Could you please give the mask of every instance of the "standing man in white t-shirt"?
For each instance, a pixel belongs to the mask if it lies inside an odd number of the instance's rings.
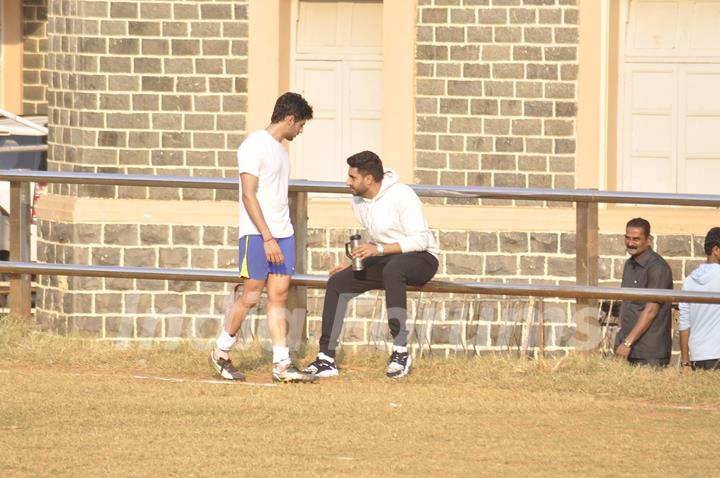
[[[287,152],[282,144],[283,140],[291,141],[302,132],[305,123],[313,118],[313,109],[300,94],[288,92],[277,99],[269,126],[248,136],[239,148],[238,155],[240,199],[239,218],[239,261],[240,275],[244,280],[242,296],[236,300],[224,324],[209,358],[210,364],[221,377],[230,380],[245,380],[244,375],[234,367],[229,357],[229,352],[237,340],[237,333],[249,310],[256,305],[263,289],[267,283],[267,316],[273,347],[273,380],[279,382],[292,382],[313,381],[315,376],[299,371],[290,361],[287,337],[286,309],[290,279],[294,272],[295,256],[294,229],[289,217],[288,192],[290,164]]]

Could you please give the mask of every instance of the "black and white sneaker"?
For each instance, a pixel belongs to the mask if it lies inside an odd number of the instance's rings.
[[[245,381],[245,376],[242,372],[238,371],[232,363],[230,359],[219,358],[215,358],[214,352],[211,349],[208,361],[211,366],[220,377],[228,380]]]
[[[304,371],[302,372],[311,374],[319,378],[323,378],[337,376],[339,375],[339,371],[334,362],[329,361],[319,357],[302,370]]]
[[[400,378],[405,376],[410,373],[412,362],[412,356],[407,352],[403,352],[393,351],[388,362],[386,372],[386,376],[390,378]]]

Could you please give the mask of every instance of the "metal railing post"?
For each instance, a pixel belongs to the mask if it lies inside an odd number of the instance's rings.
[[[10,223],[10,261],[29,262],[30,256],[30,183],[23,181],[12,181],[10,187],[10,208],[11,212]],[[29,317],[31,313],[31,283],[29,274],[11,274],[9,295],[10,307],[10,313],[22,317]]]
[[[307,246],[308,200],[306,192],[289,192],[289,203],[291,219],[294,228],[295,236],[295,268],[296,274],[307,274]],[[301,320],[302,326],[298,338],[293,334],[288,337],[290,341],[296,340],[301,344],[305,344],[307,337],[306,325],[307,309],[307,288],[302,286],[291,286],[289,293],[287,306],[292,320],[291,325]]]
[[[580,286],[598,286],[598,263],[599,257],[598,244],[599,236],[598,213],[598,202],[576,202],[576,283]],[[600,345],[599,338],[600,329],[597,320],[597,299],[577,299],[576,304],[576,310],[575,314],[576,320],[576,350],[580,352],[590,352],[597,349]]]

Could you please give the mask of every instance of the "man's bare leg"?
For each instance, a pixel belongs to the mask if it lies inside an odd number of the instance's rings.
[[[241,297],[234,302],[230,313],[216,342],[214,353],[215,358],[222,358],[227,360],[229,352],[236,340],[236,336],[242,325],[248,313],[258,302],[266,281],[264,280],[246,279],[243,284],[243,291]]]
[[[273,381],[280,382],[312,382],[316,379],[314,375],[302,372],[291,363],[287,341],[289,313],[287,309],[287,303],[290,281],[290,276],[271,274],[268,278],[268,298],[267,311],[268,323],[271,335],[273,347]]]

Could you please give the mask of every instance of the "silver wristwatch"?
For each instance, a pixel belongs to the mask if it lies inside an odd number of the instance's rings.
[[[379,256],[383,256],[384,254],[384,248],[382,244],[376,244],[376,248]]]

